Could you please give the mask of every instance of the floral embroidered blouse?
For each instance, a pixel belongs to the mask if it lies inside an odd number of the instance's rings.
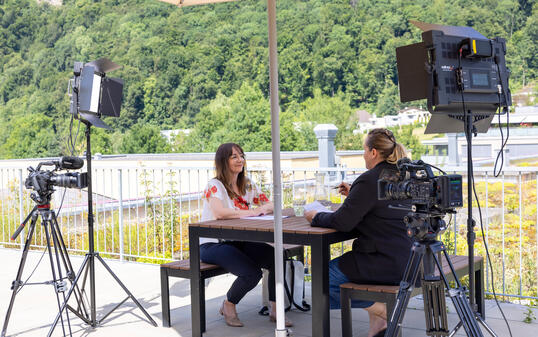
[[[211,197],[215,197],[221,200],[224,207],[231,208],[238,210],[247,210],[255,206],[259,206],[269,201],[265,194],[262,193],[260,188],[248,179],[247,182],[246,191],[245,195],[236,197],[232,199],[228,196],[227,192],[223,184],[220,180],[213,178],[208,183],[203,193],[203,206],[201,218],[201,221],[215,220],[215,217],[210,207],[209,200]],[[200,244],[211,242],[218,242],[218,239],[200,238]]]

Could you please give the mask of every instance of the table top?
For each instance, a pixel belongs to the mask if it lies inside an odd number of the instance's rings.
[[[224,229],[229,229],[251,231],[273,232],[274,228],[274,220],[235,219],[228,219],[226,220],[213,220],[189,224],[190,227],[200,227]],[[299,217],[295,216],[291,216],[282,219],[282,229],[284,233],[309,234],[327,234],[337,232],[336,229],[316,227],[311,227],[309,222],[302,216]],[[282,212],[285,214],[289,212]]]

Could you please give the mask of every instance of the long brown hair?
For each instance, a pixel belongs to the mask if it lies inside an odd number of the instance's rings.
[[[242,148],[238,144],[234,143],[224,143],[219,146],[217,150],[215,155],[216,179],[222,182],[226,189],[227,193],[230,198],[239,197],[234,191],[232,187],[232,181],[230,181],[230,169],[228,163],[230,157],[232,156],[234,148],[240,152],[244,157],[244,152]],[[240,172],[237,178],[237,186],[242,196],[246,193],[247,183],[247,178],[245,174],[246,168],[246,160],[244,163],[242,172]]]
[[[398,160],[406,156],[406,151],[405,147],[401,144],[397,142],[393,134],[390,130],[383,128],[376,128],[369,131],[365,141],[365,144],[370,150],[375,148],[379,152],[381,157],[386,161],[392,164],[396,164]]]

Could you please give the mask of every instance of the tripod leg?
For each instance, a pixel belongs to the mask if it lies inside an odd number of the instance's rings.
[[[47,337],[51,336],[57,324],[61,317],[61,313],[65,310],[68,304],[67,303],[69,300],[82,274],[82,272],[86,270],[86,267],[90,257],[90,254],[86,254],[85,258],[80,268],[70,289],[67,294],[64,302],[60,309],[60,310],[55,319],[47,335]]]
[[[65,263],[65,259],[62,254],[63,252],[61,249],[60,243],[58,239],[59,234],[58,229],[55,225],[54,218],[54,211],[49,211],[47,215],[48,219],[48,223],[52,240],[54,244],[54,249],[57,267],[58,269],[58,285],[56,291],[61,292],[64,302],[66,297],[65,292],[67,289],[67,284],[63,276],[62,269],[62,265],[60,261],[61,256],[64,263],[64,267],[66,267]],[[65,313],[69,331],[69,335],[72,336],[72,330],[70,322],[69,313],[67,309]],[[70,276],[69,275],[69,269],[66,268],[66,277]],[[61,308],[60,302],[58,307]]]
[[[52,282],[54,286],[54,290],[56,295],[59,312],[62,325],[63,336],[66,336],[64,321],[63,315],[62,315],[60,299],[58,293],[59,282],[56,276],[56,272],[54,264],[54,260],[52,250],[51,242],[51,238],[46,218],[42,216],[42,223],[45,233],[47,243],[47,247],[49,252],[49,256],[52,274],[53,279]]]
[[[16,278],[12,284],[12,294],[11,298],[10,303],[7,310],[1,335],[3,337],[6,335],[7,328],[14,303],[15,298],[21,285],[21,280],[27,256],[31,242],[34,232],[38,213],[34,210],[32,214],[30,227],[28,232],[23,251]]]
[[[498,337],[494,331],[491,328],[484,320],[483,318],[478,315],[477,318],[478,322],[488,331],[490,335],[494,337]]]
[[[132,294],[122,282],[114,273],[102,258],[97,253],[95,254],[97,258],[107,270],[116,281],[133,301],[148,319],[156,328],[157,324],[142,306],[139,302]],[[105,317],[118,307],[116,306],[115,308],[111,310],[108,314],[105,315]]]
[[[423,280],[422,289],[423,289],[424,305],[424,309],[426,321],[426,334],[429,336],[446,336],[448,333],[448,324],[446,310],[445,296],[444,287],[439,280]]]
[[[418,275],[420,270],[420,265],[424,255],[425,248],[422,244],[415,243],[412,248],[411,255],[407,264],[397,297],[395,306],[391,314],[389,323],[384,337],[394,337],[398,336],[407,306],[413,290]]]
[[[440,275],[443,280],[460,319],[466,332],[468,337],[484,337],[478,325],[478,322],[472,309],[467,299],[464,289],[457,276],[444,245],[440,241],[435,245],[430,245],[434,253],[441,251],[447,261],[452,273],[457,286],[457,289],[451,289],[445,275],[443,273],[441,264],[438,258],[433,253],[432,255],[439,271]]]
[[[52,225],[53,231],[50,231],[54,234],[54,238],[58,245],[60,251],[60,255],[69,280],[72,286],[75,276],[75,272],[70,260],[65,243],[62,237],[55,213],[53,211],[52,216]],[[87,323],[89,322],[89,316],[84,298],[80,289],[77,284],[74,293],[75,299],[77,303],[77,308],[75,309],[68,305],[68,308],[76,315]]]

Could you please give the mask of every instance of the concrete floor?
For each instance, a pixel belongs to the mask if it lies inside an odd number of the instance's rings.
[[[126,336],[132,337],[143,336],[191,336],[189,284],[187,280],[170,279],[172,328],[162,328],[161,313],[159,266],[135,263],[123,263],[116,261],[106,261],[111,268],[160,326],[154,328],[131,300],[125,302],[96,328],[89,327],[72,315],[70,321],[73,336],[111,336],[115,337]],[[249,293],[238,306],[239,317],[246,326],[241,328],[231,328],[226,326],[222,318],[218,313],[218,309],[229,286],[233,281],[232,276],[222,276],[211,279],[206,290],[207,330],[204,336],[224,337],[229,336],[275,336],[275,324],[257,313],[261,306],[261,285]],[[16,298],[6,336],[46,336],[52,322],[58,311],[58,304],[51,285],[28,285],[22,289]],[[0,318],[3,322],[11,294],[10,286],[16,275],[21,256],[21,251],[0,248],[0,259],[2,263],[2,270],[0,274]],[[124,292],[98,262],[97,267],[97,319],[126,297]],[[502,302],[501,306],[509,322],[514,337],[519,336],[531,337],[538,336],[538,324],[534,321],[530,324],[522,322],[528,307]],[[405,337],[425,336],[424,329],[425,325],[421,299],[417,297],[411,300],[405,316],[403,333]],[[286,315],[295,323],[292,329],[292,336],[311,336],[311,314],[297,311],[292,311]],[[487,322],[499,337],[509,336],[508,330],[494,301],[487,301]],[[368,324],[366,312],[359,309],[353,311],[353,322],[354,336],[367,337]],[[51,270],[48,255],[45,255],[29,282],[42,282],[51,279]],[[341,336],[340,312],[334,309],[331,313],[331,336]],[[28,257],[23,280],[25,280],[34,268],[42,255],[38,252],[31,252]],[[449,324],[452,329],[459,319],[450,303],[448,313]],[[71,259],[76,271],[82,262],[82,257],[72,255]],[[58,325],[52,336],[63,336],[61,325]],[[461,328],[455,336],[465,336],[465,331]],[[307,302],[310,295],[309,283],[307,283]],[[533,309],[534,315],[538,317],[538,310]],[[484,336],[490,335],[484,331]]]

